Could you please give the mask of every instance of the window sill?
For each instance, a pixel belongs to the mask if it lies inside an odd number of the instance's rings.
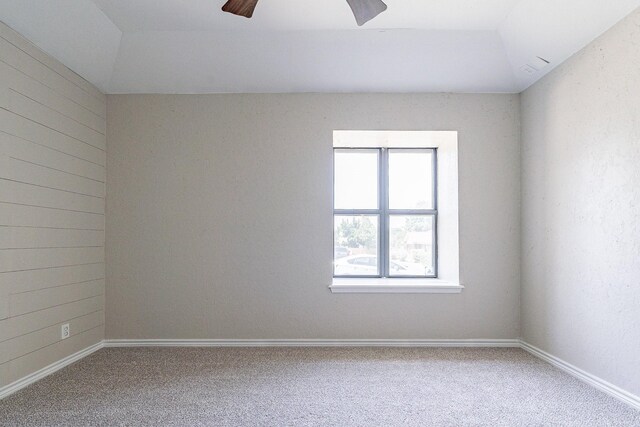
[[[421,293],[429,293],[450,294],[461,293],[464,288],[463,285],[436,279],[409,279],[395,278],[391,279],[383,278],[334,278],[332,283],[329,287],[332,293],[408,293],[412,294]]]

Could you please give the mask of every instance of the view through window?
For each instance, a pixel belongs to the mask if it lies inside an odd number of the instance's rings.
[[[335,148],[334,153],[334,277],[437,277],[437,239],[436,148],[352,148]]]

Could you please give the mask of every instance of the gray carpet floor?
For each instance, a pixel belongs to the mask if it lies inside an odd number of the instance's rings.
[[[7,398],[0,402],[0,426],[131,426],[144,425],[179,426],[561,426],[640,426],[640,413],[519,349],[399,348],[113,348],[103,349]]]

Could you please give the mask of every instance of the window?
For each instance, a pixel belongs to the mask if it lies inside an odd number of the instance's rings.
[[[437,198],[437,148],[387,148],[334,148],[334,277],[413,278],[438,278],[437,263],[437,225],[438,221]]]
[[[334,182],[333,215],[334,222],[333,255],[333,278],[330,287],[331,293],[460,293],[464,287],[460,283],[459,261],[458,200],[458,134],[454,131],[370,131],[336,130],[333,134]]]

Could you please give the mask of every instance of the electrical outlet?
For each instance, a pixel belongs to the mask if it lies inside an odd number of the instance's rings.
[[[61,339],[64,339],[69,338],[70,334],[70,326],[67,322],[67,324],[63,324],[61,327]]]

